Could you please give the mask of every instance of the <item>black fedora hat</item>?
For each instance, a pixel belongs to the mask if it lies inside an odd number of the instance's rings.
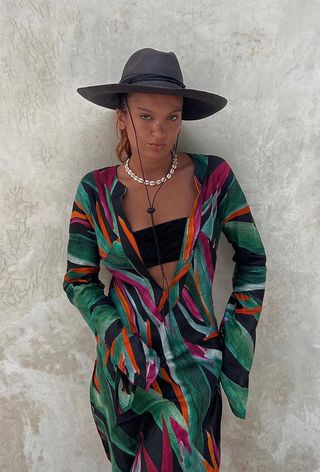
[[[123,70],[122,76],[119,82],[115,84],[96,85],[78,88],[77,92],[86,99],[98,105],[112,109],[116,109],[119,103],[119,99],[122,94],[133,93],[152,93],[181,96],[184,98],[183,103],[182,120],[195,120],[205,118],[221,110],[227,103],[227,99],[219,95],[203,91],[186,88],[183,82],[183,78],[180,66],[176,56],[173,52],[166,52],[160,51],[150,48],[145,48],[137,51],[129,58]]]

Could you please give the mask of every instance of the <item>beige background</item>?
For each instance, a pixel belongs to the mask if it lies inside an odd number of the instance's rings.
[[[224,396],[222,452],[222,472],[320,472],[319,433],[320,428],[319,253],[319,43],[320,2],[291,0],[194,1],[80,0],[5,0],[1,2],[0,153],[1,158],[0,245],[0,287],[1,319],[0,342],[1,447],[0,470],[7,472],[98,472],[110,470],[91,415],[89,400],[89,384],[95,356],[95,341],[78,312],[68,301],[61,287],[66,265],[66,247],[71,206],[77,184],[86,171],[116,162],[113,151],[116,140],[113,113],[84,100],[76,92],[76,87],[118,81],[125,61],[134,50],[147,46],[177,52],[187,85],[220,93],[229,99],[228,107],[215,116],[198,122],[185,124],[180,150],[219,154],[231,164],[246,194],[266,249],[268,260],[267,294],[258,332],[256,354],[252,371],[247,420],[233,417]],[[218,271],[214,289],[216,313],[220,316],[231,290],[232,251],[223,238],[219,252]]]

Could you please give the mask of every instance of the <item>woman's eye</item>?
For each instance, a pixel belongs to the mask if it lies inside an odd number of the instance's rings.
[[[152,116],[148,114],[144,114],[139,116],[145,121],[150,121],[152,118]],[[169,121],[176,121],[178,119],[178,115],[169,115],[168,117]]]

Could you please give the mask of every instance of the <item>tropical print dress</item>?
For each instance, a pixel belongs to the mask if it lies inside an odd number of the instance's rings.
[[[117,179],[117,166],[110,166],[91,171],[82,178],[76,191],[70,220],[67,267],[63,287],[70,301],[80,312],[96,338],[96,354],[90,386],[90,401],[93,417],[105,451],[114,472],[127,472],[218,471],[220,463],[220,429],[222,409],[221,385],[235,416],[245,419],[247,410],[249,372],[253,362],[256,328],[262,308],[266,278],[266,254],[248,203],[235,175],[228,162],[219,156],[189,153],[194,163],[194,181],[197,192],[186,226],[179,260],[168,291],[163,291],[146,269],[122,204],[122,197],[128,189]],[[218,327],[213,307],[212,288],[215,272],[216,254],[222,231],[234,249],[233,289]],[[102,266],[112,273],[108,294],[98,276]]]

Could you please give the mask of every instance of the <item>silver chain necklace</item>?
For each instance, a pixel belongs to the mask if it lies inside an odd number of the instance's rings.
[[[129,167],[129,158],[126,160],[125,165],[125,169],[128,174],[136,181],[139,183],[152,186],[156,185],[160,185],[165,182],[172,177],[172,176],[174,172],[177,167],[177,154],[175,153],[171,155],[173,156],[172,160],[172,165],[170,170],[168,174],[160,179],[154,180],[143,179],[143,178],[136,175]]]

